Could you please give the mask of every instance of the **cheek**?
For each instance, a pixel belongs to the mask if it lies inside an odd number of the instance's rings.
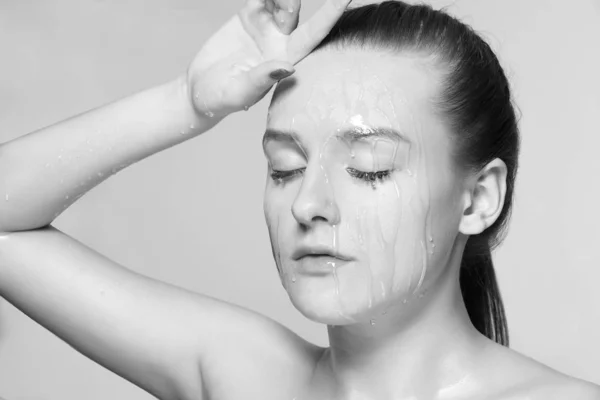
[[[404,303],[424,292],[428,278],[437,274],[438,266],[447,260],[447,254],[452,247],[455,230],[453,219],[457,212],[448,205],[452,203],[447,191],[450,187],[430,190],[412,175],[405,174],[386,185],[386,189],[381,189],[370,194],[369,198],[359,198],[347,208],[345,227],[348,244],[353,250],[359,261],[356,269],[352,271],[348,270],[346,276],[342,276],[341,302],[349,305],[359,300],[356,294],[364,292],[361,302],[369,308],[390,298],[401,298]]]
[[[271,183],[267,182],[267,187],[264,194],[263,207],[265,219],[272,244],[276,244],[281,243],[285,227],[281,225],[286,221],[286,213],[290,214],[291,207],[289,203],[286,203],[286,198],[285,193],[276,192],[269,188],[270,184]]]
[[[263,208],[269,236],[273,257],[280,276],[282,276],[281,257],[280,232],[280,219],[279,215],[273,207],[269,197],[265,191],[265,195],[263,203]]]
[[[432,193],[430,212],[430,226],[431,232],[429,240],[433,266],[443,266],[447,264],[454,248],[455,241],[457,237],[462,212],[460,200],[460,182],[449,176],[447,182],[454,182],[453,186],[444,183],[437,196]]]
[[[394,260],[388,265],[394,269],[393,284],[394,290],[407,293],[411,296],[422,296],[431,282],[447,266],[458,230],[458,222],[460,215],[458,211],[456,191],[450,180],[443,182],[438,182],[430,175],[428,180],[419,182],[415,180],[407,185],[404,193],[408,198],[402,202],[402,213],[396,224],[397,232],[394,244]],[[413,187],[409,192],[408,187]]]
[[[378,290],[381,298],[394,292],[400,292],[404,295],[417,291],[422,283],[422,276],[426,268],[428,237],[427,222],[429,210],[429,201],[420,193],[421,189],[415,179],[405,175],[398,181],[394,182],[393,191],[381,195],[373,205],[373,214],[377,216],[372,219],[371,235],[376,239],[369,250],[369,255],[374,284],[373,290]]]
[[[295,197],[296,197],[301,179],[296,179],[292,182],[286,184],[282,187],[275,186],[275,184],[270,177],[268,177],[263,202],[263,208],[274,259],[282,279],[290,280],[295,277],[293,271],[289,265],[289,259],[297,244],[296,230],[298,229],[297,222],[294,218],[292,212],[292,205]],[[283,285],[286,286],[286,280]]]
[[[351,255],[357,260],[351,268],[342,268],[339,272],[339,286],[336,290],[339,308],[344,316],[355,316],[383,304],[391,297],[410,297],[410,291],[416,290],[421,278],[426,247],[425,224],[427,213],[427,202],[419,201],[419,186],[417,180],[405,173],[399,173],[374,190],[369,187],[354,190],[339,198],[338,203],[341,207],[342,219],[338,245],[341,251]]]

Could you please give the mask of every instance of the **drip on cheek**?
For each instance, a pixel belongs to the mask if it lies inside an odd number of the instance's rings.
[[[280,235],[280,218],[278,215],[275,220],[274,224],[269,224],[268,228],[270,234],[276,267],[282,284],[287,290],[286,274],[283,268],[281,258]],[[267,214],[267,220],[269,221],[272,219]]]
[[[422,297],[425,293],[426,289],[423,288],[429,266],[431,262],[430,257],[433,253],[432,249],[435,245],[432,231],[430,178],[428,168],[428,161],[425,150],[428,146],[425,142],[426,135],[424,135],[422,126],[411,112],[410,117],[412,126],[414,127],[416,144],[414,153],[416,153],[414,162],[415,168],[414,173],[410,174],[414,187],[413,193],[415,201],[410,202],[412,213],[416,218],[414,225],[416,231],[413,239],[414,249],[411,278],[411,285],[409,285],[409,291],[412,296]]]

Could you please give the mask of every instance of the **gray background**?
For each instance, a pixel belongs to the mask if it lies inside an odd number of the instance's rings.
[[[512,226],[504,246],[497,252],[496,267],[508,314],[512,347],[567,374],[600,383],[600,290],[599,224],[600,218],[599,161],[600,65],[600,3],[596,0],[573,2],[508,0],[498,1],[458,0],[448,10],[479,30],[497,51],[512,82],[517,103],[521,110],[522,154]],[[247,112],[231,116],[212,131],[130,167],[86,194],[54,223],[60,229],[125,266],[163,280],[254,309],[282,322],[308,339],[324,346],[327,342],[325,328],[303,318],[291,305],[279,282],[272,258],[262,211],[262,194],[267,171],[260,141],[264,129],[267,100]],[[157,0],[116,1],[65,0],[49,2],[22,0],[0,2],[0,142],[10,139],[145,88],[168,80],[182,72],[204,40],[238,9],[242,1]],[[6,302],[0,300],[0,394],[12,400],[27,399],[61,400],[150,399],[149,395],[75,352]],[[316,11],[322,0],[306,0],[302,19]],[[435,1],[436,7],[450,4]]]

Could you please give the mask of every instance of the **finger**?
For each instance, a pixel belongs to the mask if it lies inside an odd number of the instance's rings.
[[[351,0],[326,0],[325,4],[305,23],[303,24],[291,34],[288,47],[290,60],[296,63],[310,53],[330,31],[344,11]]]
[[[277,8],[288,11],[290,13],[295,12],[293,11],[298,11],[300,7],[299,6],[300,4],[298,0],[273,0],[274,3]]]
[[[257,92],[262,92],[269,89],[280,80],[290,76],[295,70],[292,64],[288,62],[276,60],[271,60],[258,65],[250,70],[245,75],[245,77],[253,87],[255,87]]]
[[[276,9],[276,5],[274,1],[272,0],[267,0],[265,1],[264,2],[264,6],[267,11],[271,14],[273,14],[274,13]]]
[[[274,4],[275,8],[273,15],[276,24],[282,33],[288,35],[294,31],[298,25],[299,18],[300,4],[300,0],[272,0]]]

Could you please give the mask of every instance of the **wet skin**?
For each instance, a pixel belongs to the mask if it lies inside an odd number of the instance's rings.
[[[497,159],[476,175],[463,173],[452,160],[452,134],[434,106],[439,90],[437,71],[422,59],[404,54],[383,55],[370,51],[318,52],[303,58],[325,35],[348,2],[328,0],[309,25],[291,41],[270,23],[261,2],[248,1],[240,19],[232,18],[202,49],[185,76],[8,142],[0,146],[0,191],[5,195],[0,208],[0,295],[82,354],[160,399],[218,400],[243,399],[378,399],[568,399],[589,400],[598,398],[598,387],[563,375],[482,337],[471,325],[458,288],[458,268],[466,236],[479,233],[495,220],[503,203],[504,166]],[[309,319],[328,325],[330,348],[318,348],[269,318],[249,310],[140,275],[111,260],[50,225],[59,214],[90,189],[124,167],[206,131],[231,112],[242,110],[260,99],[273,82],[265,77],[275,68],[289,67],[302,57],[292,78],[281,81],[271,105],[264,145],[269,167],[265,192],[265,212],[277,270],[294,306]],[[230,68],[232,54],[243,70],[271,59],[249,75]],[[294,31],[299,4],[288,15],[286,32]],[[291,51],[299,58],[282,61]]]
[[[368,53],[336,53],[328,51],[313,55],[299,66],[297,75],[280,84],[270,109],[264,145],[271,176],[267,182],[265,194],[265,212],[276,259],[283,283],[295,305],[310,318],[335,325],[380,319],[387,308],[402,302],[406,306],[424,295],[456,251],[458,231],[462,209],[463,178],[450,158],[450,136],[440,118],[434,115],[429,99],[436,95],[437,84],[428,75],[419,73],[415,61]],[[295,252],[304,246],[328,248],[339,255],[338,259],[295,259]],[[329,279],[323,279],[318,270],[328,271]]]
[[[280,83],[271,104],[263,146],[269,166],[265,192],[264,209],[278,272],[294,306],[309,319],[328,325],[330,347],[320,352],[309,384],[295,398],[299,399],[437,399],[476,398],[506,391],[509,386],[550,372],[534,362],[488,340],[474,329],[465,310],[458,283],[460,261],[468,233],[478,233],[496,219],[503,203],[502,183],[481,199],[470,197],[474,177],[461,170],[452,158],[452,133],[433,105],[439,93],[439,75],[419,56],[388,55],[371,52],[325,50],[311,55],[298,65],[296,74]],[[468,211],[476,202],[485,203],[477,220]],[[497,380],[499,370],[506,379]]]

